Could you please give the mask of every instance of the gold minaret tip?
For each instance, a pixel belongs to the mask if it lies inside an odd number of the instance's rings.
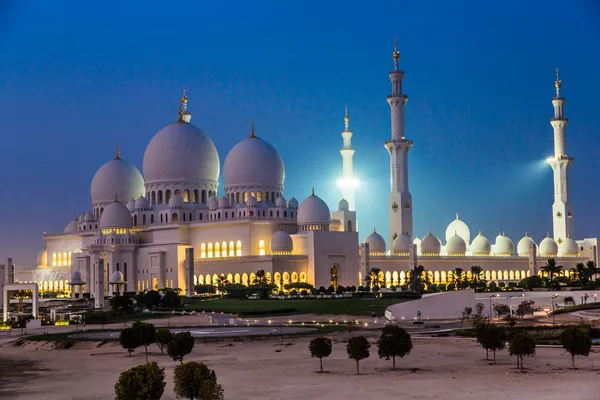
[[[559,70],[560,69],[556,68],[556,76],[555,85],[557,96],[558,97],[560,97],[560,89],[562,85],[562,82],[559,77]]]
[[[181,103],[183,104],[187,104],[188,101],[186,87],[187,86],[183,85],[183,94],[181,99]]]
[[[345,130],[348,130],[349,128],[349,121],[348,108],[349,107],[345,106],[345,117],[344,115]]]
[[[394,48],[393,57],[396,69],[398,68],[398,63],[400,58],[400,54],[398,50],[398,46],[396,38],[394,41]]]

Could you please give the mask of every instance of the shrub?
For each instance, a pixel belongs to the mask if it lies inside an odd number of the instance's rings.
[[[134,352],[136,348],[142,345],[142,340],[140,336],[140,331],[134,328],[127,328],[122,330],[120,334],[119,339],[121,346],[127,350],[130,356]]]
[[[573,327],[569,327],[564,330],[561,335],[561,344],[564,349],[571,354],[572,360],[572,366],[575,370],[574,357],[577,355],[588,357],[592,344],[591,338],[588,331],[580,327]]]
[[[318,290],[320,293],[323,293],[327,290],[323,287],[325,286],[320,286]]]
[[[396,292],[397,291],[397,287],[395,286],[391,286],[391,288],[390,288],[392,292]]]
[[[294,289],[292,290],[291,290],[290,294],[294,296],[297,295],[297,291]]]
[[[303,296],[306,296],[308,294],[306,290],[304,289],[299,293]]]
[[[134,367],[121,373],[115,387],[116,400],[158,400],[163,396],[165,385],[164,377],[165,378],[164,368],[160,368],[156,362],[151,363]]]
[[[357,374],[360,374],[359,369],[359,364],[360,360],[367,359],[370,355],[369,350],[371,345],[368,341],[364,336],[356,336],[352,337],[348,340],[347,349],[348,357],[356,361],[357,370]]]
[[[190,354],[195,344],[195,340],[189,331],[184,332],[179,332],[174,334],[172,339],[167,346],[167,351],[169,355],[175,361],[179,361],[183,364],[183,359],[185,355]]]
[[[312,357],[318,357],[320,360],[320,372],[323,372],[323,366],[322,359],[327,357],[331,354],[332,350],[332,343],[330,339],[323,337],[318,337],[311,340],[309,344],[309,349]]]
[[[358,287],[358,292],[362,292],[366,291],[364,285],[363,287],[362,285]]]
[[[325,293],[329,295],[335,291],[335,288],[333,286],[329,286],[326,290]]]
[[[156,342],[161,351],[161,355],[162,354],[164,353],[164,349],[168,346],[168,343],[172,340],[173,336],[172,332],[169,329],[165,328],[159,328],[156,332]]]
[[[388,360],[392,358],[394,370],[396,368],[395,361],[395,357],[403,357],[407,355],[411,352],[413,346],[410,334],[405,330],[397,325],[386,325],[382,330],[382,332],[377,342],[379,358],[384,358]]]
[[[174,392],[178,398],[208,400],[224,400],[224,392],[222,386],[218,384],[215,372],[207,367],[204,363],[192,362],[183,363],[177,366],[174,371]]]
[[[146,363],[148,363],[148,353],[147,348],[149,344],[155,343],[156,334],[156,330],[153,324],[149,323],[139,322],[140,321],[133,323],[132,329],[135,329],[139,331],[140,344],[144,345],[145,349]]]
[[[456,287],[454,283],[451,283],[447,285],[446,288],[447,291],[453,291],[457,288]]]
[[[497,290],[497,285],[494,281],[490,282],[488,286],[489,290],[493,292]]]
[[[352,285],[350,291],[352,292],[356,292],[357,290],[356,286],[354,285]]]
[[[215,294],[216,292],[216,287],[212,285],[208,284],[200,284],[194,286],[194,292],[197,294],[202,295],[206,295]]]

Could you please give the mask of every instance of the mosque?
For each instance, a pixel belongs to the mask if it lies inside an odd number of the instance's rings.
[[[91,182],[91,209],[79,214],[67,224],[63,232],[44,234],[45,248],[38,253],[36,268],[19,270],[17,280],[37,282],[41,291],[60,290],[75,293],[90,293],[99,308],[114,290],[132,292],[168,287],[181,289],[192,295],[194,284],[213,284],[222,273],[231,283],[251,284],[258,270],[264,270],[268,280],[278,285],[295,282],[307,282],[317,286],[360,285],[368,269],[379,268],[387,287],[404,284],[413,266],[423,265],[433,283],[446,283],[452,280],[452,270],[457,267],[467,270],[473,265],[482,266],[482,278],[491,281],[509,283],[537,273],[548,258],[553,257],[567,269],[580,262],[598,261],[597,238],[573,239],[573,210],[569,199],[568,172],[573,160],[566,152],[566,128],[568,120],[563,113],[565,98],[560,95],[561,83],[557,71],[553,103],[554,155],[548,161],[554,172],[553,234],[537,242],[526,234],[516,243],[501,232],[492,242],[480,232],[473,237],[468,226],[457,217],[446,228],[444,243],[431,232],[420,238],[413,235],[413,200],[409,190],[408,155],[414,143],[405,136],[404,109],[408,98],[402,88],[404,73],[400,68],[397,45],[393,53],[394,69],[389,73],[393,91],[387,98],[391,111],[391,138],[384,144],[390,156],[389,233],[387,240],[374,231],[363,243],[359,243],[355,205],[356,179],[352,169],[353,149],[347,109],[344,122],[340,189],[343,197],[334,212],[314,191],[300,202],[294,197],[284,197],[285,165],[276,149],[256,134],[253,124],[248,137],[235,145],[226,156],[221,170],[220,157],[210,137],[192,123],[185,87],[177,120],[157,132],[146,148],[141,171],[121,157],[118,147],[114,157],[99,168]],[[223,189],[218,188],[221,174]]]

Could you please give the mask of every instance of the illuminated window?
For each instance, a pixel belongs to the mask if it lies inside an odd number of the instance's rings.
[[[181,191],[178,189],[174,191],[174,195],[179,196],[181,196]]]
[[[217,242],[216,241],[214,247],[215,255],[214,253],[215,258],[219,258],[221,256],[220,249],[220,244]]]
[[[59,267],[62,266],[62,254],[60,253],[58,253],[57,262],[57,264]]]
[[[171,197],[171,192],[170,190],[166,190],[165,195],[165,203],[168,204]]]
[[[245,203],[247,202],[248,194],[247,192],[243,192],[243,202]]]
[[[255,193],[254,192],[250,192],[250,194],[251,196],[256,198]]]
[[[202,258],[206,258],[206,246],[203,242],[201,245],[200,252],[200,257]]]
[[[68,265],[71,265],[72,263],[72,254],[70,251],[68,254]]]
[[[231,241],[229,243],[229,257],[234,257],[235,255],[235,248],[234,243],[235,242]]]
[[[227,242],[223,241],[221,245],[221,251],[222,257],[226,257],[228,256],[227,249]]]
[[[57,266],[57,255],[56,253],[52,253],[52,266]]]
[[[236,256],[241,257],[242,255],[242,245],[240,240],[239,239],[236,243]]]
[[[207,253],[208,258],[213,258],[212,243],[208,243],[208,244],[207,248],[208,247],[207,252],[208,254]]]
[[[196,204],[198,203],[198,190],[196,189],[193,190],[192,198],[192,202]]]
[[[218,279],[218,275],[214,274],[213,273],[212,279],[213,285],[216,285],[218,281],[219,277]]]
[[[264,240],[260,240],[259,243],[259,255],[265,255],[265,244]]]
[[[202,285],[203,283],[204,285],[204,277],[203,275],[199,275],[198,278],[198,284]]]
[[[269,191],[265,192],[265,201],[268,202],[269,200],[269,192],[267,192]]]
[[[257,192],[257,200],[258,202],[262,202],[262,192]]]
[[[184,203],[189,203],[189,190],[187,189],[184,190],[183,199]]]
[[[236,203],[240,203],[240,194],[238,191],[236,194]]]

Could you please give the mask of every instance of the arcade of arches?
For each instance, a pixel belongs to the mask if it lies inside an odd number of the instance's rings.
[[[505,282],[512,281],[517,282],[531,275],[528,270],[486,270],[480,274],[479,279],[487,281],[501,281]],[[389,288],[395,286],[408,284],[408,280],[410,276],[410,271],[386,271],[382,270],[379,274],[379,280],[385,283],[385,287]],[[426,271],[428,281],[433,284],[450,284],[456,281],[452,270],[446,271]],[[471,271],[467,270],[460,279],[470,281],[473,279]],[[565,276],[569,277],[569,271],[564,271]]]
[[[283,289],[283,285],[294,283],[307,283],[307,276],[305,272],[289,272],[276,272],[272,274],[266,271],[265,276],[267,283],[274,283],[280,290]],[[228,273],[224,273],[229,283],[248,285],[252,284],[256,278],[255,272],[248,273],[234,273],[236,274]],[[194,285],[215,285],[218,279],[220,274],[200,274],[198,275],[194,275]]]

